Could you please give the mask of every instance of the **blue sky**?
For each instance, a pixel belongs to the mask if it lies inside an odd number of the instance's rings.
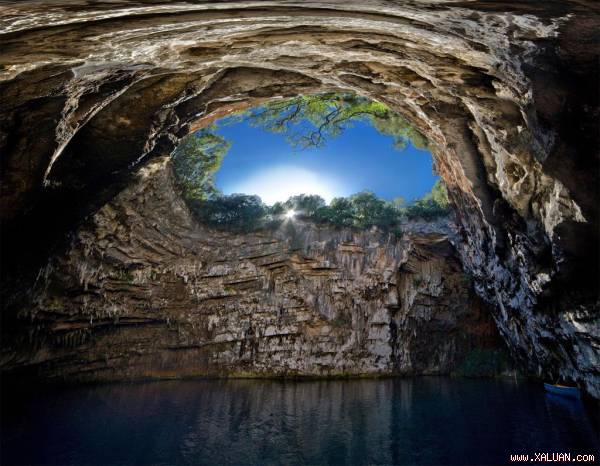
[[[367,123],[359,122],[336,138],[329,139],[323,148],[304,150],[295,150],[286,142],[284,134],[275,134],[253,127],[244,122],[219,127],[217,132],[233,143],[216,176],[216,186],[226,194],[236,193],[257,194],[268,204],[281,200],[285,200],[294,193],[319,194],[328,201],[333,197],[350,195],[365,189],[371,190],[380,197],[391,200],[399,195],[408,201],[420,197],[429,191],[437,178],[432,171],[432,160],[429,152],[416,149],[411,146],[401,152],[393,148],[393,138],[381,135]]]

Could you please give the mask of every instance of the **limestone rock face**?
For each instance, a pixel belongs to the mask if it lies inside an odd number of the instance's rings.
[[[600,399],[600,342],[598,294],[599,196],[598,70],[600,7],[593,0],[519,1],[315,1],[278,0],[225,2],[43,1],[0,2],[2,53],[0,57],[0,145],[2,177],[0,204],[3,269],[3,332],[26,339],[37,325],[19,318],[30,294],[30,286],[43,269],[52,251],[69,248],[69,233],[131,183],[133,171],[156,156],[168,155],[180,137],[232,111],[270,99],[305,93],[333,90],[353,91],[380,101],[408,117],[430,140],[437,167],[450,192],[460,230],[458,248],[462,264],[474,278],[479,295],[493,307],[493,318],[515,356],[533,373],[554,379],[558,376],[579,384]]]
[[[138,181],[105,206],[77,233],[67,253],[54,256],[35,285],[34,304],[21,316],[36,323],[33,351],[24,357],[18,346],[4,353],[4,367],[32,367],[42,376],[75,380],[105,380],[173,375],[300,376],[450,373],[475,348],[496,348],[502,344],[490,314],[473,292],[449,241],[447,225],[423,225],[434,232],[423,233],[417,223],[402,240],[376,231],[358,232],[325,228],[290,220],[276,231],[241,235],[210,230],[197,224],[174,190],[167,159],[161,159],[141,170]]]

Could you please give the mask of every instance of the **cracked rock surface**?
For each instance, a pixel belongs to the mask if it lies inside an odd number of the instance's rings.
[[[457,246],[462,266],[474,279],[478,295],[492,307],[492,317],[514,356],[535,375],[578,383],[595,397],[600,397],[600,330],[598,302],[598,95],[599,5],[587,0],[502,2],[498,1],[309,1],[169,2],[56,0],[51,2],[1,2],[0,119],[2,254],[3,331],[28,341],[37,323],[22,319],[29,307],[35,278],[43,274],[49,257],[70,247],[69,235],[134,181],[133,172],[153,159],[170,153],[180,137],[234,110],[284,96],[332,90],[353,91],[382,102],[406,116],[430,140],[436,165],[450,192],[459,226]]]
[[[198,225],[174,190],[167,159],[160,159],[140,171],[139,180],[104,207],[78,231],[68,251],[52,258],[35,283],[33,305],[20,316],[35,323],[34,346],[24,360],[18,345],[4,353],[4,367],[28,365],[45,377],[87,381],[192,375],[255,376],[331,376],[409,374],[446,374],[456,369],[473,349],[497,349],[504,347],[488,310],[473,292],[446,234],[447,225],[413,224],[402,239],[378,232],[353,232],[288,221],[277,230],[243,235],[214,231]]]

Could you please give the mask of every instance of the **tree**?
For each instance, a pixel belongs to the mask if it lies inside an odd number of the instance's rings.
[[[316,211],[326,205],[324,199],[317,195],[300,194],[289,198],[284,204],[287,210],[293,210],[304,216],[309,217],[315,214]]]
[[[414,147],[424,150],[428,148],[428,142],[424,135],[416,129],[401,115],[388,111],[384,117],[375,117],[371,119],[373,126],[382,134],[390,136],[394,138],[394,146],[400,150],[404,149],[409,141],[411,142]]]
[[[444,186],[439,178],[434,184],[430,192],[423,199],[431,199],[441,207],[446,209],[449,205],[449,200],[446,188]]]
[[[183,139],[173,155],[174,172],[186,200],[200,221],[213,226],[248,232],[258,228],[272,228],[280,225],[285,211],[296,210],[301,216],[319,223],[328,223],[338,227],[370,228],[374,226],[385,230],[398,232],[403,217],[431,219],[448,213],[448,199],[446,191],[439,181],[427,195],[404,208],[401,197],[390,203],[365,190],[348,198],[335,198],[328,207],[320,196],[304,194],[291,197],[285,203],[279,202],[270,207],[264,205],[258,196],[238,194],[223,197],[214,185],[214,176],[231,145],[211,127],[199,131]],[[305,148],[322,146],[328,138],[337,136],[357,121],[370,122],[379,132],[393,137],[396,147],[403,148],[409,140],[415,147],[426,148],[427,140],[401,116],[394,113],[384,104],[357,95],[344,93],[326,93],[273,101],[254,109],[239,113],[226,119],[225,124],[246,119],[253,125],[272,132],[285,133],[290,143],[296,147]]]
[[[416,200],[410,205],[403,209],[406,215],[410,219],[420,218],[426,220],[431,220],[448,214],[450,210],[449,201],[446,189],[439,179],[434,185],[429,193],[426,194],[423,198]]]
[[[416,148],[427,148],[427,140],[419,131],[412,127],[405,118],[393,112],[382,103],[349,93],[325,93],[314,95],[303,95],[292,98],[272,101],[257,108],[241,112],[226,120],[224,124],[247,120],[253,125],[275,133],[285,133],[288,141],[292,146],[302,149],[323,146],[328,139],[338,136],[346,129],[358,121],[370,122],[381,134],[392,136],[396,147],[401,149],[406,146],[407,141],[411,141]]]
[[[214,185],[214,175],[219,168],[225,155],[231,147],[231,143],[209,129],[203,129],[184,138],[173,153],[173,165],[177,181],[181,188],[186,199],[205,200],[215,195],[217,191]]]
[[[296,211],[305,219],[316,223],[332,225],[339,228],[349,228],[368,229],[375,227],[398,236],[402,235],[402,224],[406,218],[430,220],[449,214],[449,204],[446,190],[439,180],[424,197],[416,200],[406,207],[401,207],[402,200],[396,199],[390,202],[380,198],[370,191],[359,192],[347,198],[341,197],[333,199],[328,206],[320,196],[303,194],[291,197],[285,202],[277,202],[271,207],[264,205],[260,198],[254,195],[234,194],[228,196],[217,194],[205,199],[188,199],[188,204],[200,222],[215,227],[241,232],[248,232],[260,229],[280,228],[285,213],[291,209]],[[289,224],[287,229],[294,229]]]
[[[190,204],[195,214],[201,222],[212,226],[224,228],[237,231],[247,232],[252,231],[262,226],[264,220],[267,213],[267,209],[260,198],[255,195],[233,194],[231,195],[218,195],[209,199],[199,200],[192,200]]]
[[[288,209],[286,207],[284,203],[277,201],[279,202],[275,202],[272,206],[268,207],[268,213],[273,216],[279,216],[285,214],[285,213]]]
[[[393,199],[392,204],[398,209],[404,207],[405,203],[405,199],[402,197],[397,197]]]
[[[313,216],[314,220],[320,223],[327,223],[332,224],[337,227],[351,227],[354,222],[354,213],[351,202],[348,198],[339,197],[332,200],[329,206],[322,207],[317,210]]]
[[[383,220],[389,214],[389,210],[385,210],[385,201],[376,197],[375,194],[369,191],[363,191],[353,195],[349,199],[353,210],[354,218],[354,226],[364,229],[369,227],[387,223],[389,219]]]

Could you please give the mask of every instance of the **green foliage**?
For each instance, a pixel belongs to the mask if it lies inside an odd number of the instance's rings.
[[[399,223],[398,211],[393,204],[376,197],[371,191],[364,191],[349,197],[354,210],[354,226],[358,228],[367,228],[374,226],[387,230]]]
[[[269,207],[268,208],[268,213],[273,216],[275,216],[282,215],[286,213],[288,209],[284,203],[280,202],[276,202],[276,203]]]
[[[433,186],[429,194],[428,194],[423,198],[428,200],[430,199],[443,208],[447,208],[449,205],[449,200],[446,188],[444,186],[440,180],[437,180]]]
[[[352,227],[360,229],[368,229],[372,227],[377,227],[382,230],[387,231],[392,231],[397,234],[401,235],[400,225],[402,220],[402,214],[395,204],[386,201],[377,197],[371,191],[363,191],[347,198],[334,198],[329,206],[324,206],[317,209],[310,219],[318,223],[330,224],[337,227]]]
[[[393,199],[392,203],[397,209],[404,207],[405,203],[405,199],[402,197],[397,197]]]
[[[302,149],[314,147],[322,147],[328,139],[335,137],[358,121],[368,122],[382,134],[394,137],[394,146],[402,150],[410,140],[416,148],[426,149],[428,145],[426,138],[403,117],[393,112],[384,104],[354,94],[344,93],[325,93],[314,95],[301,95],[293,98],[271,101],[255,109],[241,112],[226,120],[225,124],[247,119],[252,125],[274,133],[285,133],[288,141],[292,146]]]
[[[404,199],[398,198],[391,202],[386,201],[377,197],[370,191],[363,191],[347,198],[334,198],[330,205],[318,208],[310,218],[317,223],[330,224],[337,227],[352,227],[362,229],[367,229],[375,226],[384,231],[394,232],[398,237],[402,235],[401,225],[406,218],[432,220],[449,214],[449,203],[446,191],[441,182],[437,181],[430,192],[421,199],[417,200],[404,208]]]
[[[233,194],[231,195],[216,195],[210,198],[200,200],[194,199],[188,203],[200,222],[214,227],[227,229],[240,232],[247,232],[255,230],[263,226],[269,209],[264,205],[259,197],[255,195]]]
[[[418,219],[431,220],[449,214],[449,206],[445,190],[441,184],[436,184],[430,193],[406,207],[396,200],[390,202],[380,198],[370,191],[364,191],[345,198],[334,198],[328,206],[320,196],[303,194],[291,197],[285,202],[278,202],[271,206],[266,206],[257,195],[234,194],[227,196],[218,193],[202,199],[187,198],[188,204],[200,222],[215,227],[241,232],[248,232],[260,229],[272,229],[277,228],[287,221],[285,215],[290,210],[295,210],[297,218],[341,228],[369,229],[373,227],[392,233],[397,237],[402,237],[402,225],[407,219]]]
[[[415,219],[419,218],[425,220],[433,220],[436,218],[448,215],[449,211],[449,203],[447,191],[439,179],[433,186],[431,191],[422,198],[414,201],[412,204],[403,209],[403,210],[408,219]]]
[[[263,204],[259,197],[240,194],[224,196],[214,187],[214,176],[231,144],[211,128],[206,128],[183,139],[173,154],[173,165],[177,181],[189,206],[201,222],[214,227],[246,232],[262,228],[278,228],[284,221],[286,211],[294,210],[300,218],[341,228],[367,229],[374,227],[402,236],[402,220],[418,218],[430,220],[448,213],[448,199],[446,191],[438,181],[429,194],[405,207],[403,199],[399,198],[391,202],[378,198],[371,192],[365,191],[346,198],[335,198],[328,207],[320,196],[304,194],[292,197],[285,202],[279,202],[270,207]],[[286,134],[291,145],[302,148],[322,146],[327,139],[339,135],[356,121],[368,121],[381,133],[394,137],[396,147],[403,148],[409,140],[416,147],[427,148],[427,140],[401,116],[393,113],[384,104],[351,94],[330,93],[277,100],[226,119],[225,124],[247,118],[252,125],[274,132]]]
[[[292,210],[305,217],[313,217],[318,209],[326,206],[324,199],[317,195],[300,194],[289,198],[283,205],[285,211]]]
[[[340,228],[345,227],[351,227],[353,224],[353,209],[351,201],[347,198],[334,198],[329,205],[321,208],[316,211],[313,217],[314,220],[319,223],[328,223]]]
[[[216,194],[217,190],[214,186],[214,175],[219,168],[223,159],[232,144],[208,129],[204,129],[182,139],[172,157],[174,170],[178,184],[181,188],[186,199],[205,200]]]
[[[423,135],[411,126],[405,118],[390,111],[386,105],[354,94],[342,93],[327,93],[314,95],[302,95],[288,99],[275,100],[257,108],[239,113],[224,120],[222,125],[246,119],[253,125],[277,133],[285,133],[289,142],[294,146],[299,148],[318,147],[324,145],[327,139],[337,136],[357,121],[367,121],[383,134],[392,136],[396,147],[403,148],[409,140],[417,148],[427,148],[427,142]],[[213,131],[215,127],[203,129],[183,139],[173,154],[173,163],[178,182],[186,199],[206,200],[219,193],[214,185],[214,175],[232,144]],[[309,216],[313,214],[315,209],[310,208]]]
[[[405,148],[409,140],[415,148],[422,149],[428,149],[428,142],[424,135],[412,126],[405,118],[398,114],[388,111],[384,117],[375,117],[371,119],[373,126],[382,134],[394,137],[394,146],[400,150]]]
[[[380,198],[370,191],[364,191],[345,198],[334,198],[328,206],[319,195],[299,195],[291,197],[285,202],[278,202],[271,206],[264,205],[259,197],[241,194],[226,195],[214,194],[210,198],[196,199],[188,199],[188,203],[200,222],[214,227],[243,232],[280,227],[286,221],[285,214],[290,210],[296,211],[296,217],[320,224],[325,224],[340,228],[369,229],[373,227],[392,233],[398,237],[402,237],[402,224],[407,219],[418,219],[431,220],[449,214],[449,204],[445,188],[438,181],[429,194],[405,207],[398,199],[390,202]]]

